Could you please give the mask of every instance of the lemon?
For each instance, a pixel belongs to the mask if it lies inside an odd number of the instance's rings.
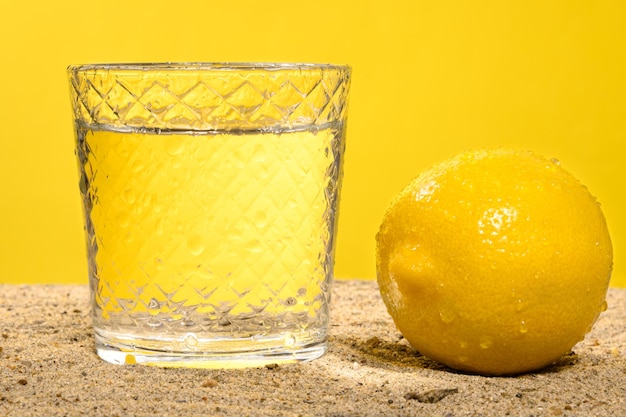
[[[555,160],[549,160],[529,152],[506,149],[489,149],[463,153],[431,168],[412,181],[395,199],[387,210],[376,238],[377,276],[382,299],[400,332],[420,353],[457,370],[487,375],[511,375],[539,369],[556,361],[582,340],[606,305],[605,299],[612,267],[612,247],[605,219],[598,202],[582,184]]]

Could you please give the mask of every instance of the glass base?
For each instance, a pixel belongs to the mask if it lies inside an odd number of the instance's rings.
[[[218,369],[260,367],[278,364],[285,364],[310,361],[323,355],[327,349],[327,338],[312,338],[310,334],[290,333],[262,337],[198,339],[192,332],[181,338],[151,340],[116,336],[109,333],[106,337],[96,332],[96,352],[104,361],[119,365],[139,364],[173,368],[178,367]]]

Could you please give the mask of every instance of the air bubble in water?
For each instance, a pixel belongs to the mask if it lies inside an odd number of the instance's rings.
[[[262,251],[261,243],[258,239],[254,239],[254,240],[249,241],[246,246],[246,250],[251,253],[261,253]]]
[[[263,165],[266,163],[267,159],[267,153],[265,148],[263,145],[259,145],[255,147],[253,155],[253,161]]]
[[[258,211],[255,216],[254,218],[255,226],[258,228],[262,228],[266,226],[268,222],[267,215],[262,211]]]
[[[137,197],[136,193],[134,189],[126,188],[128,189],[123,190],[121,194],[121,196],[124,202],[129,205],[133,205],[136,201]]]
[[[173,156],[182,154],[184,150],[184,142],[178,138],[174,136],[167,138],[165,146],[166,150],[169,154]]]
[[[197,337],[193,334],[189,334],[184,338],[184,342],[187,347],[192,348],[196,347],[198,345],[198,341]]]
[[[154,261],[154,265],[156,270],[161,270],[164,268],[163,261],[161,258],[157,257]]]
[[[296,337],[291,334],[287,334],[284,338],[284,342],[285,346],[290,347],[294,346],[296,342]]]
[[[192,255],[197,256],[203,253],[205,249],[202,238],[200,235],[193,235],[188,239],[187,244],[189,250]]]

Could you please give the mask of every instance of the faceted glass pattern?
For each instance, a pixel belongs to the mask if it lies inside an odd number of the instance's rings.
[[[68,68],[75,119],[88,124],[102,124],[123,128],[146,128],[200,130],[248,130],[289,129],[301,126],[322,125],[345,120],[347,115],[347,101],[350,82],[350,69],[344,66],[303,64],[221,64],[189,63],[185,64],[159,64],[93,65],[73,66]]]

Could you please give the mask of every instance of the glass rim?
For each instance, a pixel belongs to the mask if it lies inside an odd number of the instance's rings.
[[[265,70],[269,71],[292,70],[329,70],[350,71],[351,67],[346,64],[290,62],[208,62],[194,61],[182,62],[168,62],[104,63],[86,64],[68,65],[67,70],[69,72],[96,71],[101,70],[108,71],[112,70],[131,71],[163,70],[184,71],[188,70],[193,71],[244,71]]]

